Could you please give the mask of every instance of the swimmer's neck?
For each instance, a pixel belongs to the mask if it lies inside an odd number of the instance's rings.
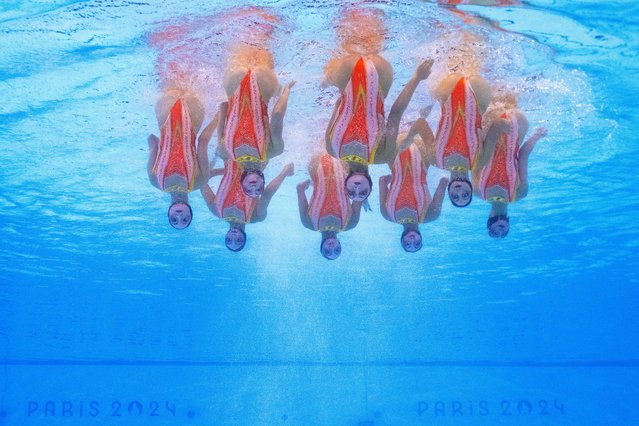
[[[322,241],[329,238],[336,238],[337,236],[337,232],[335,231],[321,231],[322,239]]]
[[[186,192],[177,191],[169,193],[171,194],[171,202],[174,203],[180,202],[188,204],[188,193]]]
[[[242,166],[242,170],[258,170],[262,171],[264,167],[265,163],[264,162],[256,161],[248,161],[244,162],[241,162]]]
[[[452,170],[450,172],[450,179],[451,181],[456,180],[460,180],[460,179],[464,180],[468,180],[468,171]]]
[[[413,231],[419,232],[419,224],[417,223],[404,223],[402,224],[403,226],[404,232]]]
[[[228,229],[239,229],[243,231],[244,231],[245,225],[244,223],[236,222],[229,222],[230,228]]]
[[[507,215],[507,211],[508,203],[504,202],[492,202],[491,204],[491,208],[490,217],[496,216],[499,215]]]
[[[354,173],[358,173],[367,174],[368,172],[368,166],[364,164],[348,161],[349,172]]]

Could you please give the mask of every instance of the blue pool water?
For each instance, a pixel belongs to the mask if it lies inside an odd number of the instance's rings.
[[[446,50],[440,35],[465,29],[482,37],[486,79],[515,90],[532,127],[546,126],[549,133],[530,156],[530,193],[510,208],[511,232],[505,240],[491,240],[484,229],[489,207],[479,199],[463,210],[445,201],[439,220],[423,226],[424,248],[415,255],[401,251],[398,228],[380,217],[376,191],[371,195],[372,212],[363,214],[358,227],[342,236],[343,254],[336,262],[325,261],[318,252],[319,234],[304,229],[298,218],[295,184],[307,178],[306,166],[325,129],[338,92],[320,88],[322,68],[336,45],[333,28],[345,2],[276,0],[255,2],[280,16],[272,46],[281,83],[295,79],[284,129],[285,153],[270,163],[265,175],[271,179],[287,161],[297,168],[273,199],[266,222],[248,226],[248,246],[237,255],[224,248],[225,224],[210,213],[199,194],[191,196],[195,219],[188,229],[177,232],[166,223],[168,198],[150,185],[146,175],[147,135],[158,131],[153,108],[157,97],[156,51],[149,46],[149,35],[159,28],[221,16],[233,5],[216,2],[93,0],[30,1],[0,3],[0,360],[0,425],[331,425],[508,424],[627,425],[639,423],[636,404],[639,393],[639,203],[634,166],[639,159],[637,85],[639,41],[635,21],[639,6],[633,2],[533,0],[506,7],[460,5],[457,14],[432,2],[369,2],[363,7],[383,10],[388,30],[383,54],[395,68],[395,80],[385,104],[388,109],[419,61]],[[186,43],[200,59],[196,74],[206,88],[207,120],[224,98],[221,83],[227,46],[234,40],[235,24],[214,19],[193,27]],[[420,85],[403,119],[410,123],[432,102],[425,82]],[[384,166],[372,167],[373,181],[388,171]],[[436,127],[438,107],[428,119]]]

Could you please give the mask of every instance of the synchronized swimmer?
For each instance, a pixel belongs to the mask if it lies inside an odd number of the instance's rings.
[[[430,59],[420,63],[385,117],[384,101],[393,81],[393,67],[380,55],[385,29],[380,15],[370,11],[351,10],[344,13],[336,28],[340,45],[334,56],[325,66],[323,86],[335,86],[341,92],[321,142],[308,167],[310,179],[297,184],[299,216],[304,227],[321,233],[320,253],[328,260],[336,259],[343,251],[337,234],[354,228],[359,223],[361,207],[368,209],[368,198],[374,186],[368,168],[374,164],[386,164],[392,172],[379,178],[380,213],[384,219],[402,226],[400,243],[405,252],[416,252],[424,246],[419,226],[439,218],[446,191],[452,204],[460,208],[469,205],[474,195],[492,204],[486,228],[491,237],[504,238],[509,231],[508,204],[524,198],[528,191],[528,158],[538,140],[546,135],[545,128],[539,128],[523,143],[529,125],[524,115],[517,107],[516,94],[501,89],[493,92],[481,73],[478,57],[460,58],[453,54],[444,59],[448,73],[432,86],[431,94],[441,105],[441,117],[435,134],[423,116],[416,120],[407,132],[400,132],[401,119],[419,83],[429,78],[434,61]],[[231,48],[223,83],[228,99],[202,131],[204,107],[197,93],[180,78],[164,78],[160,85],[163,93],[155,108],[161,136],[149,135],[148,177],[152,185],[172,196],[167,218],[174,228],[183,229],[190,224],[193,212],[188,202],[188,193],[199,189],[211,212],[230,224],[224,243],[230,251],[241,251],[247,242],[245,225],[265,220],[269,203],[286,177],[293,175],[294,168],[291,162],[266,186],[263,172],[269,161],[284,151],[283,124],[293,80],[282,88],[269,119],[268,104],[280,88],[268,44],[275,17],[258,8],[242,9],[238,14],[251,15],[260,31]],[[217,128],[217,153],[224,161],[224,168],[211,170],[207,151],[209,142]],[[447,171],[450,177],[441,178],[433,195],[429,192],[427,178],[432,167]],[[210,177],[223,175],[216,191],[208,183]],[[309,203],[305,192],[312,184],[313,192]],[[461,45],[473,37],[463,33]]]

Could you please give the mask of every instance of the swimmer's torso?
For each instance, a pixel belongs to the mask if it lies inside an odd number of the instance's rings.
[[[239,164],[235,161],[231,160],[227,160],[225,167],[225,172],[220,183],[215,202],[217,211],[219,217],[229,222],[240,223],[249,223],[258,200],[257,198],[252,198],[245,194],[240,184],[242,170]]]
[[[346,226],[351,214],[351,208],[344,187],[344,182],[346,177],[340,160],[334,158],[327,154],[323,154],[319,158],[316,169],[312,170],[311,176],[313,181],[313,191],[309,205],[308,214],[312,222],[314,229],[320,231],[342,231]]]
[[[451,93],[442,106],[442,113],[435,141],[436,153],[436,163],[439,168],[450,170],[471,170],[474,164],[479,144],[479,137],[478,132],[481,127],[481,116],[477,100],[469,82],[465,77],[461,77],[454,87]]]
[[[379,76],[373,62],[363,58],[359,58],[355,65],[348,83],[342,92],[336,116],[330,126],[329,138],[332,152],[335,156],[344,160],[365,164],[369,164],[373,162],[379,139],[383,134],[384,120],[384,109],[383,98],[380,92]]]
[[[267,105],[262,99],[256,77],[252,70],[248,71],[233,95],[229,99],[224,134],[224,141],[225,147],[231,158],[237,161],[248,161],[253,162],[266,161],[267,147],[270,140]]]
[[[163,191],[170,192],[189,192],[193,190],[197,172],[197,162],[195,141],[196,135],[193,129],[193,124],[187,103],[179,97],[173,105],[164,123],[161,127],[158,151],[152,170],[155,174],[158,184]]]
[[[397,156],[392,167],[392,176],[388,194],[386,200],[386,208],[388,213],[394,221],[401,224],[406,223],[423,223],[425,212],[430,200],[430,195],[426,188],[426,168],[423,162],[418,148],[413,144]]]
[[[501,117],[509,122],[510,128],[508,133],[502,132],[495,144],[494,152],[490,160],[486,166],[481,169],[479,177],[479,191],[483,199],[494,202],[511,202],[515,200],[516,194],[516,190],[519,184],[518,161],[518,156],[520,139],[523,135],[519,135],[518,121],[515,113],[508,115],[504,113]]]

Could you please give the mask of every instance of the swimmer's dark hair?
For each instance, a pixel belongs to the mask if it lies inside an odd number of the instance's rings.
[[[449,198],[454,206],[462,208],[468,206],[472,201],[473,196],[472,183],[466,178],[455,178],[450,181],[447,188],[447,191],[449,195]],[[451,185],[455,182],[465,182],[469,185],[470,189],[470,196],[468,202],[464,204],[458,204],[454,202],[450,196],[450,191]]]
[[[167,217],[171,226],[175,228],[176,229],[185,229],[190,226],[190,224],[192,221],[193,216],[193,212],[191,207],[188,202],[179,201],[175,202],[170,205],[167,211]],[[191,219],[187,225],[183,228],[176,228],[173,224],[170,219],[170,211],[173,206],[178,203],[185,204],[189,209]]]
[[[336,259],[332,259],[325,256],[322,249],[325,242],[328,238],[324,238],[321,240],[320,247],[320,252],[323,257],[328,260],[334,260]],[[336,237],[335,237],[336,239],[338,238]],[[340,245],[341,247],[341,242]],[[338,241],[339,243],[339,240]]]
[[[403,239],[405,235],[409,232],[418,232],[416,233],[420,235],[421,238],[421,232],[418,230],[411,229],[407,229],[403,231],[400,237],[400,244],[405,251],[409,253],[414,253],[407,250],[405,248],[403,244]],[[420,250],[419,249],[415,251],[415,252]]]
[[[244,242],[243,243],[239,248],[235,249],[230,248],[229,246],[225,244],[225,245],[227,248],[229,250],[233,252],[238,252],[242,250],[245,246],[246,244],[247,238],[246,234],[244,230],[240,228],[236,228],[234,229],[238,229],[242,234],[244,238]]]
[[[504,238],[508,235],[509,228],[504,235],[499,235],[492,231],[491,226],[495,223],[500,220],[504,220],[509,223],[509,217],[506,215],[496,215],[492,217],[490,217],[487,221],[487,228],[489,236],[495,238]]]

